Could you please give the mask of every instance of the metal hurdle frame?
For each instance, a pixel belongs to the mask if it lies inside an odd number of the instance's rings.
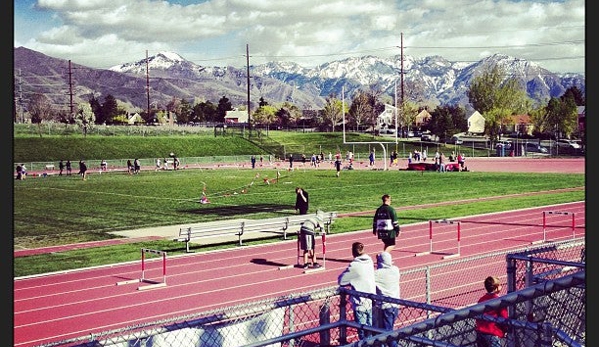
[[[156,288],[163,287],[167,285],[166,280],[166,260],[167,252],[156,250],[141,248],[141,278],[133,280],[129,280],[125,281],[117,282],[116,285],[122,285],[127,284],[144,282],[145,283],[150,283],[150,285],[144,286],[139,286],[136,290],[144,290]],[[151,280],[145,278],[145,271],[146,267],[145,260],[145,253],[152,253],[157,254],[162,256],[162,282]]]
[[[314,272],[321,271],[326,269],[326,231],[322,229],[321,233],[322,245],[322,255],[323,261],[322,266],[318,268],[306,269],[302,272],[305,274],[313,273]],[[278,270],[290,269],[296,267],[301,267],[300,260],[301,257],[300,236],[298,231],[296,246],[297,244],[297,255],[296,264],[294,264],[279,266]]]
[[[575,217],[575,213],[573,212],[561,211],[543,211],[542,223],[543,231],[543,237],[542,241],[532,242],[533,244],[537,243],[546,242],[547,238],[546,237],[546,216],[549,215],[570,215],[572,216],[571,221],[572,237],[574,240],[575,236],[575,230],[576,226]]]
[[[425,255],[434,253],[433,250],[433,224],[457,224],[457,253],[447,255],[442,257],[442,259],[447,259],[461,256],[460,255],[461,231],[461,222],[451,220],[443,219],[441,220],[429,220],[429,244],[430,246],[429,251],[417,253],[416,252],[415,256]]]

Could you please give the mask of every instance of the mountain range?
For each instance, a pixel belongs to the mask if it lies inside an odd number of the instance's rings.
[[[45,94],[58,109],[68,110],[70,105],[89,100],[93,95],[102,103],[106,95],[112,95],[127,109],[145,110],[150,102],[150,107],[162,109],[174,98],[183,98],[193,104],[203,101],[209,101],[215,104],[225,95],[234,107],[247,106],[248,92],[247,82],[249,69],[251,108],[256,107],[261,98],[272,105],[288,101],[303,109],[321,109],[329,95],[339,98],[344,95],[346,102],[350,102],[352,96],[358,89],[379,90],[392,104],[396,90],[405,89],[405,99],[433,107],[437,105],[459,105],[469,107],[467,92],[473,78],[493,65],[500,67],[511,77],[518,79],[532,99],[544,103],[551,97],[560,97],[567,88],[575,86],[585,94],[585,76],[580,74],[561,74],[553,73],[531,62],[501,54],[494,54],[474,63],[451,62],[440,56],[431,56],[419,59],[404,55],[403,63],[400,55],[384,58],[369,55],[324,63],[313,68],[307,68],[292,62],[270,62],[241,69],[229,66],[201,66],[185,59],[175,52],[162,52],[150,57],[105,69],[87,67],[64,59],[54,58],[28,48],[20,47],[14,49],[14,73],[15,99],[18,105],[26,108],[29,98],[36,93]],[[400,88],[402,70],[404,88]]]

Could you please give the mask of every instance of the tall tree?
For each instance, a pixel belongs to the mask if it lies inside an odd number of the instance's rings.
[[[77,112],[75,116],[75,122],[81,127],[83,135],[86,136],[91,129],[93,129],[95,122],[95,116],[93,112],[89,103],[82,102],[78,104],[77,108]]]
[[[509,124],[511,115],[521,113],[526,113],[531,107],[531,102],[528,97],[525,89],[516,78],[505,78],[506,74],[497,66],[493,66],[478,76],[474,78],[468,91],[468,96],[470,101],[474,108],[482,114],[485,119],[485,131],[490,137],[494,139],[501,136],[505,125]]]
[[[104,99],[99,116],[100,117],[96,116],[96,124],[111,124],[114,117],[118,115],[118,105],[116,100],[112,94],[108,94]],[[93,109],[92,107],[93,114],[99,115]]]
[[[582,106],[586,105],[586,101],[584,96],[582,92],[578,87],[574,86],[572,86],[567,89],[564,93],[561,98],[562,100],[566,98],[571,97],[573,98],[576,105],[578,106]]]
[[[335,94],[330,94],[325,100],[325,104],[322,110],[323,124],[325,127],[329,125],[331,126],[331,131],[335,131],[335,126],[342,120],[342,116],[343,108],[342,101],[336,98]]]
[[[370,102],[370,98],[369,94],[359,89],[354,95],[348,113],[348,124],[351,126],[355,126],[355,130],[358,131],[361,125],[370,121],[370,118],[372,114],[372,106]]]
[[[216,113],[216,118],[215,120],[219,122],[224,122],[227,110],[228,111],[229,111],[233,110],[232,105],[229,99],[225,96],[224,96],[220,99],[219,99],[217,108]]]
[[[49,98],[43,94],[39,93],[35,93],[31,98],[28,104],[28,111],[31,117],[31,122],[37,125],[40,138],[42,137],[41,124],[44,121],[48,121],[54,118],[54,112]]]

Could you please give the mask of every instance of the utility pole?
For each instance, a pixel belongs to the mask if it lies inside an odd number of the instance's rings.
[[[148,50],[146,50],[146,82],[147,102],[147,120],[150,120],[150,94],[149,75],[149,65]]]
[[[73,96],[72,74],[72,69],[71,60],[68,60],[68,66],[69,86],[69,94],[70,100],[69,104],[70,108],[70,115],[73,119],[75,115],[74,113]]]
[[[404,101],[404,64],[403,45],[403,31],[400,36],[401,38],[400,54],[401,68],[400,80],[401,86],[401,102],[403,105]]]
[[[246,54],[247,74],[247,105],[248,121],[249,137],[251,138],[251,130],[252,128],[251,123],[251,119],[250,98],[250,73],[249,52],[249,44],[246,44]]]

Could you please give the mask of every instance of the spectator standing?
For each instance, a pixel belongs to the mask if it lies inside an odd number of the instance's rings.
[[[335,160],[336,176],[339,177],[340,177],[341,165],[342,167],[342,162],[340,158],[338,158]]]
[[[398,267],[393,264],[391,253],[385,252],[381,252],[377,257],[377,267],[375,271],[376,294],[397,299],[400,299],[400,289],[399,285],[400,277],[400,272]],[[399,314],[399,305],[394,303],[384,302],[377,302],[374,318],[375,326],[389,331],[393,330],[395,321]],[[397,347],[398,345],[396,341],[388,343],[388,347]]]
[[[60,160],[59,163],[59,176],[62,176],[63,175],[63,171],[65,166],[63,160]]]
[[[141,167],[140,160],[137,158],[135,158],[133,164],[134,168],[133,172],[134,174],[138,174],[140,171]]]
[[[309,207],[309,196],[308,192],[307,192],[300,187],[296,187],[295,191],[296,195],[295,209],[297,212],[298,210],[300,215],[304,215],[307,214]]]
[[[79,163],[80,169],[80,173],[84,182],[87,178],[87,166],[85,162],[86,161],[81,160]]]
[[[289,154],[289,171],[292,171],[293,169],[293,154]]]
[[[426,161],[427,157],[427,153],[426,149],[424,149],[421,154],[421,158],[423,162]]]
[[[369,155],[369,164],[371,168],[375,166],[375,153],[374,149],[372,150],[371,151]]]
[[[477,319],[475,329],[477,335],[476,339],[477,347],[501,347],[502,345],[501,340],[506,337],[507,329],[505,325],[481,319]],[[478,303],[497,298],[499,297],[498,293],[502,290],[502,286],[498,278],[493,276],[488,276],[484,282],[484,288],[486,289],[487,293],[478,300]],[[494,317],[508,318],[507,308],[499,308],[497,309],[490,309],[482,314]]]
[[[446,157],[445,157],[444,153],[440,153],[438,160],[438,172],[444,172],[446,171],[445,168]]]
[[[104,158],[101,162],[101,171],[102,171],[106,172],[107,170],[107,162]]]
[[[155,171],[157,171],[161,170],[161,160],[160,158],[156,158],[155,165],[156,166]]]
[[[459,153],[457,158],[460,169],[460,171],[463,171],[465,167],[465,157],[464,153]]]
[[[382,195],[382,205],[377,208],[373,220],[373,234],[383,241],[385,252],[390,252],[395,248],[396,242],[396,238],[400,233],[400,228],[397,214],[394,208],[390,206],[391,204],[391,197],[387,194]]]
[[[18,180],[22,180],[24,179],[22,166],[21,164],[17,164],[16,169],[16,179]]]
[[[134,168],[132,163],[131,160],[128,160],[127,163],[127,171],[129,175],[133,174]]]
[[[68,176],[72,175],[72,165],[70,161],[71,160],[67,160],[65,167],[66,165],[66,175]]]
[[[338,277],[338,284],[341,286],[349,286],[352,290],[372,294],[376,294],[376,288],[374,270],[374,264],[372,258],[365,252],[363,243],[355,241],[352,245],[352,254],[354,258],[347,267]],[[355,322],[364,325],[372,326],[372,303],[371,299],[357,296],[351,296],[350,299],[354,313],[354,318]],[[373,335],[362,329],[358,329],[358,335],[360,340]]]
[[[82,175],[83,173],[83,167],[84,165],[83,160],[80,160],[78,164],[79,166],[79,168],[78,175]]]
[[[252,155],[251,158],[251,165],[252,169],[254,169],[256,164],[256,159],[255,155]]]
[[[300,248],[303,252],[303,268],[307,269],[310,267],[315,268],[319,268],[321,265],[316,262],[315,249],[316,244],[315,239],[316,235],[315,232],[317,228],[323,229],[322,228],[323,217],[319,210],[315,217],[308,218],[303,222],[301,224],[299,232],[298,241],[300,244]]]

